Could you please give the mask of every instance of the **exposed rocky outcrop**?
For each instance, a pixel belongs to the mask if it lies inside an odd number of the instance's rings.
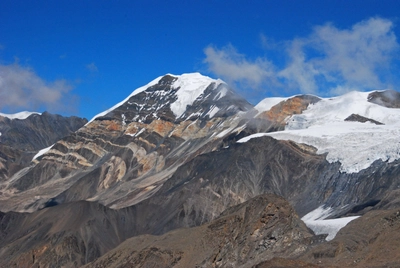
[[[361,122],[362,123],[369,122],[378,125],[383,125],[383,123],[377,121],[363,116],[361,116],[357,114],[351,114],[350,116],[345,119],[345,121]]]
[[[51,145],[62,138],[77,130],[87,123],[86,119],[73,116],[69,117],[64,117],[60,115],[52,114],[45,112],[41,114],[33,114],[25,119],[8,119],[10,118],[0,116],[0,131],[1,133],[0,140],[2,144],[24,151],[29,152],[31,151],[36,152]]]
[[[194,228],[176,230],[160,236],[139,236],[129,239],[94,262],[84,267],[149,267],[153,266],[162,267],[250,267],[262,261],[276,257],[283,257],[292,258],[298,256],[306,251],[314,237],[287,202],[280,197],[273,195],[261,195],[239,205],[230,208],[210,223]]]
[[[286,119],[294,114],[299,114],[306,110],[309,105],[318,102],[321,98],[311,95],[300,95],[288,99],[277,104],[267,111],[261,113],[256,117],[266,119],[273,122],[281,128],[275,130],[282,130],[286,124]]]

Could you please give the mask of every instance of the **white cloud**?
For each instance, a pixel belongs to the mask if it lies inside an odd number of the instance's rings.
[[[304,93],[314,93],[318,90],[318,86],[315,80],[315,76],[319,75],[319,71],[316,69],[314,65],[306,60],[306,55],[303,49],[304,43],[299,40],[294,40],[291,45],[291,47],[288,53],[291,59],[292,59],[289,65],[284,69],[277,73],[278,78],[284,78],[286,82],[290,88],[298,88]]]
[[[315,93],[328,92],[333,93],[344,92],[348,89],[366,90],[387,88],[390,82],[385,80],[385,75],[391,72],[390,68],[393,60],[400,47],[393,31],[393,24],[390,20],[379,18],[371,18],[355,24],[348,29],[340,29],[330,24],[315,27],[309,36],[286,41],[286,50],[281,52],[285,53],[288,59],[280,70],[270,61],[260,58],[252,62],[247,60],[245,56],[236,52],[232,46],[219,50],[209,46],[205,50],[206,57],[205,61],[208,65],[210,71],[221,77],[229,77],[228,81],[246,81],[249,86],[258,86],[268,81],[274,81],[275,77],[284,87],[305,93]],[[261,41],[265,48],[271,49],[271,41],[262,33]],[[275,46],[279,48],[283,46]]]
[[[316,48],[326,56],[314,63],[324,71],[327,78],[336,74],[335,81],[343,80],[346,85],[367,88],[379,88],[385,86],[380,76],[380,69],[388,67],[394,52],[400,47],[392,30],[393,25],[391,21],[377,18],[373,18],[356,24],[349,30],[339,30],[331,25],[316,27],[313,39]]]
[[[208,66],[209,70],[228,82],[235,83],[239,83],[246,87],[250,87],[257,88],[267,81],[272,82],[275,78],[274,66],[267,59],[259,58],[253,61],[247,60],[244,55],[238,53],[232,45],[229,45],[221,49],[214,48],[213,46],[208,46],[204,51],[206,57],[204,61]]]
[[[52,112],[70,111],[74,108],[71,106],[77,97],[68,95],[72,88],[72,86],[65,80],[57,80],[53,82],[48,82],[39,77],[32,69],[22,66],[17,63],[7,65],[0,65],[0,110],[6,109],[12,112],[23,110],[35,111],[36,109],[43,108],[47,109]]]

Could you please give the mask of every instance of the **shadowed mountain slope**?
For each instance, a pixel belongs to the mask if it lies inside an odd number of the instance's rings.
[[[31,113],[28,117],[19,119],[17,118],[9,118],[4,115],[0,117],[0,181],[9,178],[15,173],[25,167],[31,162],[32,158],[38,151],[51,145],[66,136],[77,130],[87,123],[87,120],[79,117],[65,117],[45,112],[41,114]]]

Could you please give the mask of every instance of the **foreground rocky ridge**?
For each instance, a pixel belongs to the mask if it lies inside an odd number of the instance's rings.
[[[241,204],[228,209],[216,219],[204,225],[188,229],[179,229],[160,236],[139,236],[129,239],[94,262],[84,267],[149,267],[153,266],[162,267],[250,267],[272,257],[296,257],[305,252],[312,243],[317,243],[322,237],[315,237],[298,217],[287,201],[280,197],[273,195],[261,195]]]
[[[195,74],[178,76],[170,75],[160,77],[135,91],[122,102],[97,116],[77,131],[61,139],[24,169],[17,170],[14,175],[0,183],[0,254],[3,258],[2,265],[53,267],[57,266],[76,267],[92,262],[89,267],[164,267],[186,267],[194,265],[209,267],[265,266],[310,267],[321,264],[334,266],[336,261],[346,266],[357,260],[378,258],[368,250],[355,249],[351,243],[362,243],[373,249],[377,244],[372,243],[384,232],[371,232],[366,240],[358,233],[346,236],[347,241],[337,242],[341,233],[329,243],[324,241],[325,236],[314,236],[298,218],[314,210],[325,212],[315,218],[366,215],[350,223],[341,232],[364,225],[363,219],[372,213],[379,228],[379,217],[386,218],[384,209],[398,209],[400,202],[398,188],[399,160],[374,160],[368,167],[356,172],[342,172],[342,162],[328,162],[327,153],[319,153],[318,148],[299,142],[275,139],[259,132],[285,131],[288,127],[296,130],[318,121],[323,125],[328,117],[312,118],[309,112],[329,100],[307,95],[265,102],[264,109],[256,110],[221,81]],[[330,116],[342,124],[371,124],[374,128],[378,122],[393,123],[397,117],[376,117],[371,111],[378,105],[393,109],[399,102],[395,94],[383,91],[370,93],[367,98],[373,109],[360,109],[350,113],[344,109],[338,118],[333,112]],[[360,94],[351,94],[335,102],[348,105]],[[394,253],[386,263],[393,266],[396,262]],[[242,138],[257,133],[245,143]],[[382,225],[383,230],[392,230],[386,225]]]

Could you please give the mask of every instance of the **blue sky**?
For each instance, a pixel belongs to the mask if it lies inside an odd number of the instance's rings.
[[[65,115],[76,115],[88,118],[112,106],[123,99],[135,89],[166,73],[179,74],[191,72],[200,72],[211,77],[223,79],[254,104],[267,96],[286,96],[303,93],[310,93],[322,96],[332,96],[352,90],[366,90],[390,88],[400,90],[399,16],[400,12],[400,1],[350,1],[330,0],[298,1],[294,0],[234,1],[164,1],[81,1],[1,0],[0,5],[0,112],[12,113],[24,110],[35,111],[48,111]]]

